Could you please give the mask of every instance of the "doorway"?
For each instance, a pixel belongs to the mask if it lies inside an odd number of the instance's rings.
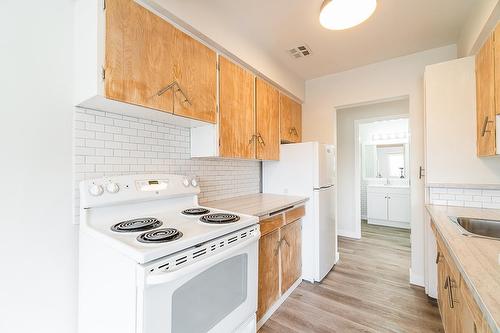
[[[359,129],[361,124],[366,124],[401,119],[405,119],[407,128],[410,128],[409,113],[409,100],[407,96],[393,100],[376,102],[367,104],[337,108],[337,149],[338,153],[337,164],[337,175],[338,195],[337,199],[338,215],[338,234],[342,236],[359,239],[361,235],[361,157],[362,148]],[[371,150],[374,155],[377,151],[376,144],[403,143],[395,134],[391,141],[386,139],[383,132],[373,130],[375,136],[370,138],[369,143],[373,143]],[[401,149],[405,149],[408,163],[404,171],[406,178],[410,174],[409,166],[411,158],[409,151],[411,137],[407,129],[406,141]],[[381,147],[381,153],[390,151],[390,147]],[[383,123],[366,126],[376,128]],[[387,139],[391,138],[392,133],[387,133]],[[392,155],[391,160],[400,158]],[[376,179],[378,175],[374,174],[372,178]],[[373,170],[378,170],[374,166]]]
[[[355,131],[358,142],[358,151],[355,156],[356,160],[355,176],[358,180],[359,186],[359,208],[360,223],[406,229],[410,230],[410,184],[409,180],[410,164],[409,120],[407,116],[393,116],[376,119],[362,120],[355,122]]]

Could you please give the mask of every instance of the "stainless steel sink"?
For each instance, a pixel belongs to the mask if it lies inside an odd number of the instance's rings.
[[[450,218],[461,230],[464,235],[471,236],[475,236],[494,239],[500,240],[500,220],[492,220],[475,218],[463,217],[454,217],[450,216]]]

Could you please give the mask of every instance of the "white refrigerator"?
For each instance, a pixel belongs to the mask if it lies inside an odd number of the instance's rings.
[[[263,193],[269,193],[306,196],[310,199],[306,203],[306,214],[303,219],[302,226],[302,278],[311,282],[320,281],[327,275],[339,258],[337,246],[336,204],[336,151],[334,146],[322,144],[315,142],[284,144],[280,146],[280,161],[263,161]]]

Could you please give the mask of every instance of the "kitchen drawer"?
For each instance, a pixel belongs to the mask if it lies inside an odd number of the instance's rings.
[[[302,206],[295,208],[286,212],[285,213],[285,224],[288,224],[295,221],[299,219],[305,215],[305,206]]]
[[[259,221],[260,227],[261,236],[263,236],[281,227],[284,223],[283,218],[283,214],[278,214],[278,215]]]

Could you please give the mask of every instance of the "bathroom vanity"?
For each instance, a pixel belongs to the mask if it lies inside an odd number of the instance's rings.
[[[410,229],[410,196],[409,187],[406,185],[387,185],[367,185],[367,219],[369,224],[373,224],[387,226]]]

